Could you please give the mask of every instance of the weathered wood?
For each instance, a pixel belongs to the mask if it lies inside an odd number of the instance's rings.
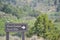
[[[25,40],[24,30],[22,33],[22,40]]]
[[[27,27],[27,25],[22,23],[6,23],[6,32],[15,32],[26,31]]]
[[[6,40],[9,40],[9,32],[6,32]]]
[[[27,25],[23,23],[6,23],[5,26],[6,36],[6,40],[9,40],[9,32],[20,32],[21,30],[22,34],[22,40],[26,40],[25,39],[24,31],[25,32],[27,28]]]

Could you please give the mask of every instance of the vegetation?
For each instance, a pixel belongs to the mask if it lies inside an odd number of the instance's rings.
[[[36,35],[36,36],[45,38],[46,40],[58,40],[60,38],[60,32],[59,32],[60,31],[60,12],[59,11],[60,11],[60,1],[57,3],[57,0],[47,0],[45,1],[45,0],[32,0],[29,3],[28,1],[22,1],[22,0],[0,0],[0,36],[4,36],[6,33],[5,33],[5,23],[6,21],[9,21],[13,23],[27,23],[28,24],[28,30],[26,34],[26,36],[28,36],[30,37],[34,35]],[[17,36],[21,36],[21,34],[19,32],[18,33],[11,33],[11,35],[17,35]],[[40,8],[45,8],[40,10]],[[56,11],[53,11],[53,10],[56,10]],[[59,3],[59,5],[57,5]],[[55,9],[55,7],[57,8]],[[50,12],[52,10],[52,12]],[[43,9],[43,12],[42,12]],[[39,8],[37,9],[37,8]],[[57,6],[57,7],[56,6]],[[45,7],[46,7],[46,8]],[[39,10],[38,9],[39,9]]]
[[[36,35],[47,39],[48,40],[58,40],[60,35],[58,30],[57,27],[55,27],[52,21],[47,18],[49,17],[45,14],[43,14],[39,16],[36,21],[33,27],[32,26],[27,35],[28,37],[29,35],[29,37],[33,35]]]
[[[4,20],[0,18],[0,36],[4,36],[5,34],[4,28],[5,30],[4,25]]]

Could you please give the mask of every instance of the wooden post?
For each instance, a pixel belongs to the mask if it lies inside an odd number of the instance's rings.
[[[9,32],[6,32],[6,40],[9,40]]]
[[[22,40],[25,40],[24,31],[22,31]]]

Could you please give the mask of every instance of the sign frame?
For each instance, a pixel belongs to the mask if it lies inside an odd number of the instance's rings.
[[[5,24],[5,30],[6,32],[20,32],[20,31],[26,31],[27,30],[27,24],[24,23],[7,23]],[[25,29],[23,29],[25,27]],[[8,25],[8,26],[7,25]],[[23,27],[22,27],[23,26]],[[15,29],[14,28],[15,28]],[[10,30],[9,30],[10,29]],[[13,30],[14,29],[14,30]]]

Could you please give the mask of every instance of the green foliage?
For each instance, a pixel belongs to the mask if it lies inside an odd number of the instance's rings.
[[[29,27],[28,30],[30,27],[32,27],[35,21],[35,18],[34,19],[25,19],[25,18],[18,19],[14,16],[10,14],[7,14],[7,15],[6,14],[1,14],[5,12],[0,13],[0,36],[4,36],[5,35],[5,22],[9,21],[9,22],[12,22],[12,23],[27,23],[29,26],[28,26]],[[10,34],[14,36],[20,36],[21,34],[19,34],[17,31],[16,33],[13,34]],[[6,16],[5,15],[6,15]]]
[[[11,33],[13,32],[9,33],[13,36],[16,36],[21,37],[21,32],[17,32]]]
[[[4,29],[5,29],[5,23],[6,21],[14,22],[14,23],[19,22],[19,23],[27,23],[29,25],[29,28],[28,28],[29,31],[27,32],[27,36],[31,37],[32,35],[35,35],[46,38],[47,40],[58,40],[60,36],[60,34],[59,34],[59,30],[57,29],[57,25],[55,26],[52,21],[48,19],[48,16],[46,14],[42,14],[37,18],[36,22],[35,22],[35,19],[32,19],[30,20],[30,19],[28,19],[30,15],[30,17],[37,17],[41,13],[30,7],[29,5],[25,5],[23,7],[12,5],[11,4],[5,4],[5,2],[6,0],[0,0],[0,11],[5,12],[8,16],[6,16],[6,18],[5,17],[3,18],[3,15],[2,18],[0,18],[0,36],[2,36],[5,35],[5,30]],[[46,1],[44,1],[45,4],[50,6],[50,5],[53,5],[53,2],[54,2],[53,0],[46,0]],[[40,0],[34,0],[35,1],[34,3],[34,6],[36,6],[36,3],[35,3],[36,1],[40,2]],[[59,6],[60,4],[57,7],[58,10],[60,10],[60,6]],[[15,33],[14,35],[17,35],[20,36],[19,33]],[[14,16],[13,18],[12,16],[9,16],[11,13]],[[54,16],[58,16],[60,13],[57,15],[57,14],[54,14]],[[26,20],[24,17],[28,17]],[[21,19],[17,19],[17,18],[21,18]],[[59,28],[60,28],[60,25],[59,25]],[[14,17],[16,16],[17,18]],[[34,24],[34,22],[36,23]],[[9,0],[8,0],[9,1]],[[43,1],[43,0],[42,0]],[[43,3],[43,2],[42,3]],[[49,14],[49,13],[48,13]],[[52,13],[53,14],[53,13]],[[9,15],[8,14],[9,14]],[[56,19],[56,18],[55,19]],[[57,20],[56,20],[57,21]]]
[[[54,13],[50,12],[52,13],[48,14],[49,18],[55,22],[60,22],[60,12],[52,12]]]
[[[5,30],[4,32],[5,29],[4,24],[4,20],[2,19],[0,19],[0,36],[4,36],[5,34]]]
[[[18,14],[18,10],[14,7],[12,5],[4,4],[2,9],[0,10],[6,13],[8,13],[14,15],[18,17],[17,12]]]
[[[27,34],[28,35],[33,36],[31,35],[35,35],[46,38],[48,40],[58,40],[60,34],[59,33],[58,29],[55,27],[54,26],[53,22],[50,20],[49,20],[47,15],[45,14],[41,14],[37,19],[34,25],[29,31]]]
[[[0,9],[0,11],[10,14],[14,15],[18,18],[21,18],[26,16],[37,17],[39,14],[39,12],[33,9],[30,8],[32,7],[25,5],[24,7],[20,7],[20,9],[18,6],[14,7],[13,5],[9,4],[1,4]]]

